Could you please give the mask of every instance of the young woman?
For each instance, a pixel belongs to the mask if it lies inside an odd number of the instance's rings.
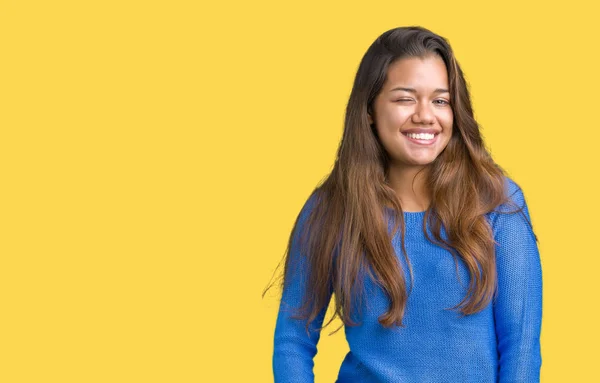
[[[446,39],[422,27],[401,27],[383,33],[369,48],[359,66],[346,111],[344,131],[333,170],[326,180],[311,193],[298,215],[288,243],[282,286],[282,296],[274,336],[273,367],[275,382],[314,382],[313,366],[325,314],[331,298],[335,296],[335,315],[341,318],[350,350],[341,364],[337,382],[464,382],[538,382],[541,364],[542,274],[538,249],[523,191],[493,160],[484,145],[463,74]]]

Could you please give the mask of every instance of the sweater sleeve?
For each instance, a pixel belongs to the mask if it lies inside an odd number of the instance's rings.
[[[328,304],[322,309],[316,319],[310,323],[308,335],[305,326],[307,321],[290,318],[295,314],[294,310],[300,307],[306,287],[306,275],[308,264],[303,256],[303,250],[298,243],[298,238],[315,197],[311,197],[302,208],[290,251],[289,256],[291,262],[287,276],[290,280],[284,287],[277,317],[274,338],[274,349],[272,363],[275,383],[297,383],[314,382],[314,375],[313,371],[314,363],[313,359],[317,352],[317,346],[320,336],[320,328],[324,320]],[[332,293],[331,287],[327,301],[329,303]]]
[[[530,225],[531,220],[523,192],[513,181],[507,178],[508,194],[518,206],[523,208],[522,212],[511,213],[518,208],[507,204],[501,206],[498,213],[494,212],[493,225],[494,236],[496,243],[496,260],[498,280],[498,293],[493,305],[499,362],[498,383],[527,383],[540,382],[541,356],[540,338],[542,315],[542,273],[540,257],[534,234]]]

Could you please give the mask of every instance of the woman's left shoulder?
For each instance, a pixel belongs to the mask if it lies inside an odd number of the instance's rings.
[[[494,209],[486,214],[486,217],[494,224],[499,214],[505,214],[518,213],[527,210],[527,206],[523,189],[516,181],[505,174],[504,179],[504,201]]]

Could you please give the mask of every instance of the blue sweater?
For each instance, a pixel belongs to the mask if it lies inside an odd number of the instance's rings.
[[[402,327],[387,329],[378,323],[378,317],[387,311],[389,300],[381,289],[367,277],[364,282],[368,295],[363,309],[362,324],[356,327],[345,326],[345,334],[350,350],[341,363],[337,383],[392,382],[396,383],[481,382],[539,382],[541,363],[540,337],[542,313],[542,273],[539,251],[532,231],[521,213],[499,214],[495,211],[513,211],[514,207],[503,205],[486,216],[492,226],[496,243],[496,255],[498,282],[498,297],[482,311],[462,318],[457,311],[443,309],[457,305],[465,295],[469,280],[468,269],[459,258],[459,282],[457,278],[455,262],[450,252],[429,242],[422,231],[424,212],[404,212],[406,227],[405,245],[414,273],[413,289],[408,299]],[[322,325],[326,311],[325,307],[310,327],[310,337],[305,330],[305,322],[291,319],[290,307],[299,307],[304,288],[302,276],[298,273],[291,275],[291,282],[283,291],[274,334],[273,370],[276,383],[299,382],[314,382],[313,366],[320,334],[316,329]],[[510,178],[506,177],[506,189],[513,201],[524,208],[525,215],[530,219],[523,192]],[[401,252],[400,232],[391,240],[406,275],[407,289],[411,283],[408,267]],[[299,228],[307,217],[311,204],[310,198],[300,211]],[[301,261],[300,250],[293,244],[290,253],[293,261]],[[442,226],[442,238],[448,238]]]

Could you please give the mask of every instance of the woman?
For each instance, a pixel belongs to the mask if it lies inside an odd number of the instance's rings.
[[[314,382],[313,360],[330,298],[335,297],[335,315],[342,319],[350,350],[341,365],[337,382],[538,382],[541,364],[540,338],[542,311],[542,273],[537,243],[522,190],[493,160],[484,145],[463,74],[446,39],[422,27],[401,27],[384,32],[369,48],[359,66],[346,111],[344,132],[334,167],[327,179],[311,193],[297,218],[288,243],[282,286],[283,290],[274,337],[273,367],[275,382]]]

